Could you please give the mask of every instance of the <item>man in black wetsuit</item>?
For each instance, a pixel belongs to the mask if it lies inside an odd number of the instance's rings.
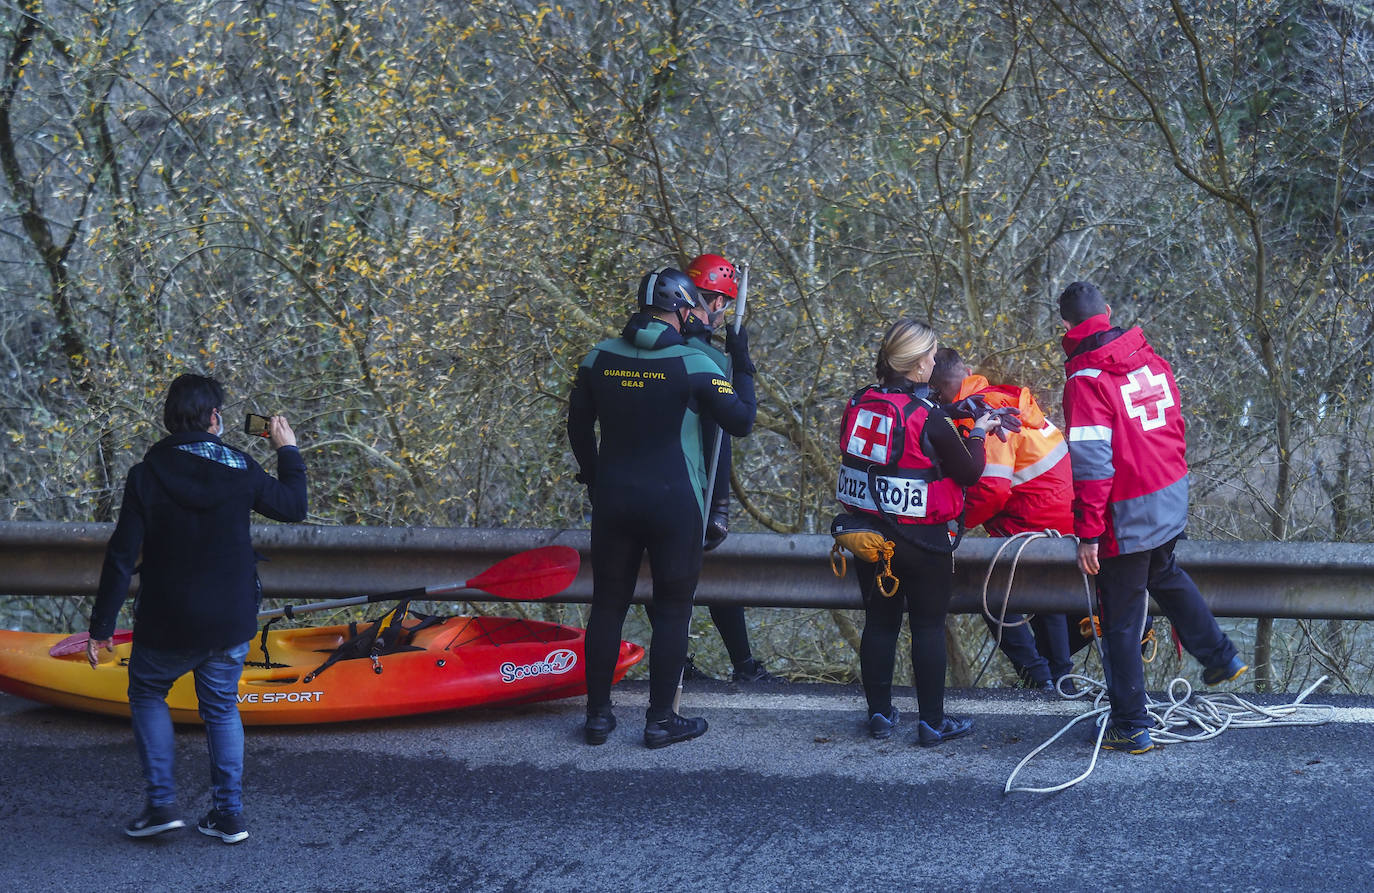
[[[692,312],[693,317],[683,329],[688,344],[708,355],[729,377],[730,365],[725,355],[712,344],[712,333],[721,326],[727,304],[738,299],[739,274],[735,266],[721,255],[703,254],[691,261],[685,271],[698,290],[699,302]],[[709,609],[711,620],[718,630],[732,665],[730,681],[737,683],[775,683],[783,681],[769,671],[752,653],[744,608],[740,606],[712,604]],[[711,487],[703,551],[710,552],[728,537],[728,517],[732,458],[731,437],[720,437],[718,466]],[[719,430],[713,419],[706,415],[702,420],[702,439],[709,473]],[[696,667],[690,654],[685,661],[683,681],[714,679]]]
[[[650,693],[644,737],[645,745],[655,748],[698,737],[707,730],[706,720],[674,714],[671,706],[686,653],[692,600],[701,566],[707,486],[700,420],[707,414],[730,436],[747,436],[755,416],[753,374],[745,331],[728,333],[726,348],[732,359],[736,381],[734,387],[710,358],[687,344],[680,331],[701,298],[691,280],[679,270],[668,268],[645,275],[638,288],[639,311],[631,317],[620,337],[601,342],[582,360],[570,397],[567,435],[593,503],[591,546],[594,589],[586,636],[587,718],[583,733],[588,744],[603,744],[616,726],[609,694],[623,626],[644,552],[650,555],[655,620],[650,646]]]

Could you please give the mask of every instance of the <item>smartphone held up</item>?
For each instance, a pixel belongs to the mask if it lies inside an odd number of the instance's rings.
[[[249,435],[265,438],[270,437],[270,417],[265,416],[253,413],[248,413],[245,420],[244,427],[244,432]]]

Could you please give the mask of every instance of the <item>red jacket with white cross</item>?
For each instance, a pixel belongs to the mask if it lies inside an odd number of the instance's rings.
[[[1155,353],[1138,327],[1125,332],[1112,328],[1107,314],[1090,318],[1069,330],[1062,342],[1068,358],[1063,403],[1074,482],[1074,531],[1082,541],[1099,543],[1099,554],[1104,557],[1147,551],[1180,536],[1186,524],[1188,497],[1185,427],[1180,394],[1169,363]]]

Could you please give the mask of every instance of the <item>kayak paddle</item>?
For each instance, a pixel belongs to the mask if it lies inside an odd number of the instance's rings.
[[[551,545],[530,550],[507,557],[464,583],[451,583],[327,601],[299,606],[290,606],[258,612],[258,620],[284,616],[291,618],[298,614],[362,604],[411,599],[423,600],[438,597],[448,597],[464,591],[481,591],[501,598],[517,600],[538,600],[560,593],[571,584],[581,566],[578,550],[567,546]]]
[[[83,652],[90,637],[88,632],[81,632],[66,637],[53,645],[49,651],[49,656],[60,657]],[[132,638],[132,630],[118,629],[111,636],[112,644],[117,645],[129,642]]]

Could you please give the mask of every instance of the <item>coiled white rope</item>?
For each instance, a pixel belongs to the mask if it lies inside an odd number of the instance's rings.
[[[1147,698],[1146,710],[1155,724],[1148,730],[1155,744],[1183,743],[1209,740],[1232,728],[1255,728],[1273,726],[1312,726],[1329,722],[1335,714],[1333,706],[1304,704],[1305,699],[1327,680],[1322,676],[1299,694],[1292,703],[1268,707],[1255,704],[1234,693],[1195,694],[1187,680],[1176,678],[1168,685],[1168,703]],[[1013,769],[1004,786],[1004,792],[1053,793],[1066,789],[1086,779],[1095,767],[1110,715],[1105,683],[1079,674],[1066,675],[1081,686],[1074,696],[1060,695],[1070,699],[1093,697],[1092,709],[1076,717],[1049,739],[1035,748]],[[1089,719],[1096,721],[1097,733],[1092,756],[1087,768],[1081,775],[1060,784],[1047,787],[1014,786],[1015,778],[1031,760],[1052,745],[1075,725]],[[1197,731],[1185,732],[1193,726]]]
[[[1329,722],[1335,714],[1333,706],[1304,704],[1305,699],[1328,679],[1323,675],[1288,704],[1267,707],[1245,700],[1235,693],[1195,694],[1190,683],[1179,676],[1170,682],[1167,691],[1168,703],[1147,698],[1146,711],[1155,724],[1148,731],[1155,744],[1183,743],[1209,740],[1232,728],[1317,725]],[[1061,697],[1069,700],[1092,699],[1092,708],[1076,717],[1019,762],[1006,781],[1003,792],[1052,793],[1064,790],[1086,779],[1095,768],[1111,714],[1105,682],[1080,674],[1067,674],[1055,683]],[[1098,727],[1088,768],[1076,778],[1048,787],[1014,786],[1017,775],[1037,756],[1063,737],[1072,727],[1089,719]],[[1051,530],[1020,533],[1006,539],[991,561],[983,582],[982,605],[985,616],[999,627],[996,646],[1000,646],[1001,628],[1012,625],[1004,622],[1020,557],[1030,543],[1041,538],[1076,538]],[[1015,543],[1020,543],[1013,556],[999,614],[994,616],[988,604],[988,590],[993,573],[1004,552]],[[1086,573],[1082,575],[1088,617],[1094,617],[1093,587]],[[1096,622],[1092,623],[1094,646],[1101,666],[1106,666]],[[1072,680],[1078,691],[1067,696],[1062,687],[1065,679]]]

